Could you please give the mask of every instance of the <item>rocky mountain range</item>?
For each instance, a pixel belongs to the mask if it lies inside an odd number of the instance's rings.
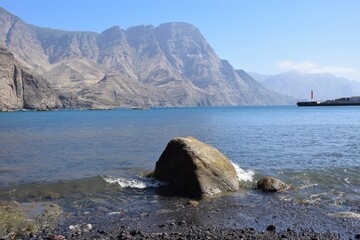
[[[319,100],[329,100],[343,97],[358,96],[360,95],[360,82],[338,77],[334,75],[327,73],[312,74],[308,73],[302,73],[295,71],[290,71],[270,76],[262,76],[258,74],[250,74],[256,79],[257,79],[266,87],[282,94],[287,95],[300,100],[308,100],[312,89],[314,93],[314,99]]]
[[[166,23],[156,27],[149,25],[132,27],[125,30],[117,26],[112,27],[100,33],[90,32],[75,32],[51,29],[31,25],[0,7],[0,47],[5,48],[15,56],[18,65],[37,76],[56,94],[62,102],[62,107],[90,107],[94,108],[111,107],[189,106],[224,106],[247,105],[269,105],[294,103],[292,99],[265,88],[254,80],[243,70],[236,71],[228,61],[220,59],[197,28],[187,23]],[[18,109],[25,106],[9,104],[3,107]],[[5,102],[1,99],[8,97],[1,95],[0,101]]]

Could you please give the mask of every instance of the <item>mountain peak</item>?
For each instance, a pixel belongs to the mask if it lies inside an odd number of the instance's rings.
[[[116,25],[114,26],[113,26],[103,31],[102,33],[111,32],[119,32],[124,31],[119,27],[121,26]]]
[[[192,29],[198,31],[199,31],[195,26],[189,23],[185,22],[166,22],[168,23],[163,23],[158,26],[158,27],[163,28],[161,27],[170,28],[175,28]]]
[[[15,15],[11,13],[5,9],[0,6],[0,14],[4,14],[14,16],[12,17],[20,18]]]
[[[118,26],[114,26],[99,33],[77,31],[77,32],[57,30],[32,26],[22,21],[18,21],[15,25],[4,14],[0,15],[0,22],[7,23],[2,25],[0,43],[14,53],[15,57],[45,76],[53,87],[63,93],[71,93],[86,101],[109,106],[128,106],[135,105],[158,106],[197,106],[208,105],[217,106],[242,105],[285,104],[286,100],[269,91],[244,74],[237,74],[229,62],[221,60],[201,33],[194,25],[183,22],[175,22],[163,23],[156,27],[152,25],[142,25],[128,28],[124,30]]]

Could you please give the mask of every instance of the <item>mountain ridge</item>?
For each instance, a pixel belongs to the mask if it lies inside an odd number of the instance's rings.
[[[245,81],[226,60],[221,60],[198,29],[189,23],[179,22],[163,23],[158,26],[148,25],[142,25],[122,29],[118,26],[113,26],[99,33],[84,31],[72,31],[58,30],[30,25],[8,12],[0,10],[0,21],[5,27],[0,35],[0,43],[15,55],[19,62],[31,69],[34,73],[44,76],[55,90],[65,96],[69,94],[93,102],[93,106],[125,107],[134,106],[211,106],[258,105],[283,104],[293,103],[291,99],[266,89],[254,80],[249,78]]]

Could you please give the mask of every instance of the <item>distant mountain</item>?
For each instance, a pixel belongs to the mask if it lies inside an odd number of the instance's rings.
[[[115,26],[100,33],[90,32],[74,32],[44,28],[30,25],[0,7],[0,45],[12,52],[20,63],[35,73],[41,75],[50,83],[52,88],[60,95],[65,107],[78,105],[72,101],[76,98],[89,103],[94,107],[108,106],[113,107],[144,106],[219,106],[250,105],[268,105],[293,103],[291,99],[268,90],[252,79],[238,74],[228,62],[219,58],[197,28],[187,23],[166,23],[156,27],[151,25],[131,27],[125,30]]]
[[[249,75],[258,82],[261,83],[262,83],[269,78],[273,76],[268,74],[263,74],[252,72],[248,72]]]
[[[340,98],[340,97],[359,96],[360,94],[360,82],[337,77],[331,74],[326,73],[316,74],[302,73],[294,71],[289,71],[269,77],[261,82],[265,87],[273,90],[279,93],[293,97],[297,99],[306,100],[310,99],[310,93],[312,89],[314,92],[314,98],[317,100],[326,100]]]

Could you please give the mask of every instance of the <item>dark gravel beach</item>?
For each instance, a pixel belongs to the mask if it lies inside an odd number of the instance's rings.
[[[278,201],[276,197],[258,193],[251,203],[251,199],[255,196],[245,197],[242,204],[237,197],[225,196],[218,199],[208,199],[197,202],[186,199],[173,199],[165,203],[162,209],[143,212],[122,212],[106,215],[99,212],[75,217],[65,221],[53,230],[34,237],[46,239],[100,239],[360,239],[360,222],[359,218],[345,217],[335,217],[320,206],[297,204],[290,202]],[[69,229],[70,224],[78,224],[78,230]],[[87,229],[86,224],[91,224],[91,230]],[[257,204],[260,199],[264,204]]]

